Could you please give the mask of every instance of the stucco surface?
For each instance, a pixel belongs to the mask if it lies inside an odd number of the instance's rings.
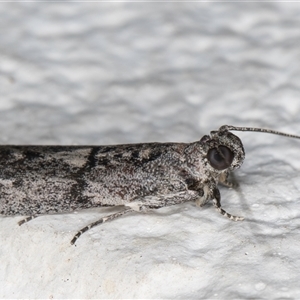
[[[163,141],[185,142],[194,141],[225,124],[243,126],[265,127],[300,134],[300,3],[149,3],[49,3],[0,3],[0,144],[32,144],[87,145]],[[0,217],[0,298],[206,298],[212,299],[253,298],[300,298],[300,171],[299,141],[260,133],[236,133],[243,140],[247,159],[235,176],[240,185],[237,190],[221,188],[223,206],[229,212],[246,217],[243,222],[233,222],[219,215],[211,205],[199,209],[192,203],[164,208],[145,214],[132,214],[90,230],[79,239],[76,248],[69,243],[74,234],[85,225],[117,209],[104,208],[63,215],[49,215],[38,218],[20,227],[16,223],[23,217]]]

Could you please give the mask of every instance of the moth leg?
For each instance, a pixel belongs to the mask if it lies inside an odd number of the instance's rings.
[[[30,216],[29,216],[22,220],[18,222],[19,227],[20,226],[27,222],[31,221],[33,219],[38,217],[38,215],[32,215]]]
[[[219,181],[222,185],[227,187],[229,188],[233,188],[238,187],[238,183],[235,180],[233,176],[233,174],[231,174],[232,180],[229,180],[229,175],[230,175],[229,171],[226,171],[222,173],[219,177]]]
[[[97,221],[94,222],[84,227],[76,233],[76,234],[73,238],[70,243],[73,245],[82,234],[92,228],[98,225],[108,221],[112,220],[125,214],[131,212],[135,211],[134,210],[130,208],[127,208],[119,212],[103,217]]]
[[[234,216],[228,213],[223,209],[222,210],[221,203],[221,198],[220,193],[217,187],[215,187],[213,191],[213,205],[216,207],[220,214],[224,215],[225,216],[232,220],[236,221],[240,221],[244,220],[244,217]]]

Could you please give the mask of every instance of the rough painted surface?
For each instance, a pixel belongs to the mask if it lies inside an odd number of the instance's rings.
[[[224,124],[263,127],[299,134],[300,122],[299,82],[300,74],[299,22],[300,6],[296,3],[187,3],[0,3],[0,86],[1,90],[0,113],[1,144],[97,145],[146,142],[187,142],[199,140],[202,136]],[[299,271],[300,265],[299,244],[300,178],[299,141],[255,133],[238,133],[245,147],[246,157],[244,164],[235,174],[240,186],[236,189],[220,188],[223,206],[231,212],[245,217],[244,222],[232,222],[216,213],[209,205],[200,209],[189,203],[163,208],[147,214],[131,214],[91,230],[79,239],[76,247],[69,245],[70,238],[83,226],[119,209],[104,207],[78,213],[50,215],[36,219],[20,227],[16,224],[22,217],[0,218],[0,297],[9,298],[215,298],[300,298]]]

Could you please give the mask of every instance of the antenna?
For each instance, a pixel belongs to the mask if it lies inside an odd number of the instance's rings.
[[[300,136],[291,134],[284,133],[277,131],[269,129],[258,128],[248,127],[237,127],[229,125],[222,125],[219,130],[221,131],[225,130],[232,131],[244,131],[261,132],[266,133],[279,135],[287,137],[300,139]]]

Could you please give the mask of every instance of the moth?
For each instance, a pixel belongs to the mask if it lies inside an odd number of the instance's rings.
[[[245,157],[245,153],[241,139],[229,131],[250,131],[270,133],[293,138],[300,138],[300,136],[293,135],[267,129],[243,127],[237,127],[225,125],[194,142],[190,143],[149,143],[103,146],[0,146],[0,214],[6,216],[20,215],[28,216],[17,224],[21,225],[43,214],[72,212],[76,210],[105,206],[124,206],[122,210],[99,219],[79,230],[71,241],[72,245],[85,232],[95,226],[134,211],[145,211],[192,201],[198,206],[203,206],[211,200],[219,213],[234,221],[240,221],[245,218],[228,214],[221,206],[221,197],[218,187],[219,183],[231,188],[233,184],[228,178],[230,173],[241,166]]]

